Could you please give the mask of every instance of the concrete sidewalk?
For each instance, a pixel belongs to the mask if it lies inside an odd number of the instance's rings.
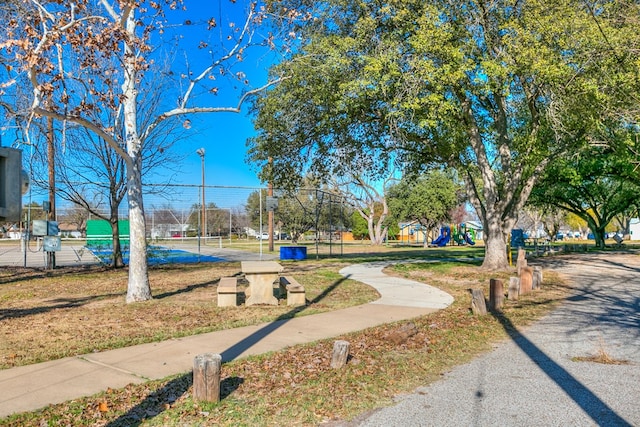
[[[41,408],[47,405],[94,394],[110,388],[121,388],[128,384],[163,378],[170,375],[189,372],[192,368],[194,356],[208,352],[221,354],[224,361],[281,349],[290,346],[338,336],[344,334],[391,322],[414,318],[444,308],[453,302],[453,298],[448,294],[425,284],[383,274],[382,270],[388,263],[379,262],[349,266],[340,272],[347,278],[366,283],[376,288],[381,295],[380,299],[372,303],[327,313],[204,334],[161,342],[141,345],[105,352],[85,355],[0,371],[0,417]]]

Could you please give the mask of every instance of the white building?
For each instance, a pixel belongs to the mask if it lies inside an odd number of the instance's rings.
[[[640,218],[632,218],[630,221],[629,230],[630,240],[640,240]]]

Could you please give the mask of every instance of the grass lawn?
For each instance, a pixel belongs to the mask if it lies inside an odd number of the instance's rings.
[[[0,420],[0,425],[22,426],[71,425],[75,426],[186,425],[315,425],[327,420],[350,419],[368,410],[391,403],[393,397],[437,379],[447,370],[491,348],[492,343],[505,339],[512,331],[538,318],[560,302],[571,291],[562,278],[550,271],[545,271],[543,289],[532,293],[517,301],[508,301],[502,313],[480,317],[471,315],[469,288],[483,288],[487,297],[489,278],[508,278],[513,272],[490,273],[479,269],[475,256],[481,255],[481,248],[439,250],[378,248],[363,252],[345,254],[339,259],[326,257],[282,264],[305,286],[308,300],[313,300],[340,279],[339,270],[347,264],[381,259],[425,258],[425,262],[399,263],[387,269],[387,273],[410,278],[436,286],[453,295],[456,301],[449,308],[413,320],[417,333],[404,342],[396,343],[388,338],[396,330],[410,322],[385,325],[345,336],[226,363],[222,368],[222,402],[215,404],[198,404],[191,399],[191,377],[189,373],[76,400]],[[269,321],[291,311],[286,305],[271,308],[245,307],[241,310],[217,309],[215,288],[220,277],[239,272],[239,263],[155,267],[149,271],[154,300],[138,304],[124,304],[127,276],[125,271],[110,271],[102,269],[58,269],[51,272],[17,269],[0,269],[0,365],[2,369],[73,355]],[[365,285],[348,279],[306,309],[290,315],[302,316],[361,304],[377,299],[377,292]],[[343,369],[336,370],[329,367],[333,343],[337,338],[351,342],[350,361]],[[448,260],[434,262],[435,257]]]

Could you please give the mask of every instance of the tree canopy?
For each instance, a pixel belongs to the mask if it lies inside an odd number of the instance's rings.
[[[605,2],[596,11],[580,0],[510,2],[393,0],[386,3],[329,1],[312,2],[314,19],[295,29],[302,43],[289,60],[273,69],[289,77],[255,103],[257,136],[250,143],[249,157],[261,166],[271,157],[273,167],[263,168],[263,177],[280,182],[310,171],[320,176],[339,175],[355,167],[365,167],[370,175],[377,175],[391,161],[414,173],[434,164],[455,167],[464,180],[467,194],[484,226],[486,253],[483,265],[487,268],[507,267],[506,241],[537,179],[550,159],[570,150],[571,146],[599,122],[601,108],[616,96],[603,90],[606,73],[616,73],[611,57],[611,43],[624,50],[619,35],[629,24],[616,20],[622,10],[636,11],[636,4]],[[275,7],[296,8],[309,3],[285,0],[274,2]],[[633,70],[638,66],[627,56],[616,59]]]
[[[640,186],[625,177],[633,173],[634,165],[618,153],[607,147],[586,145],[583,149],[570,156],[560,157],[551,162],[543,178],[537,185],[532,193],[531,204],[543,204],[555,206],[573,214],[585,221],[594,235],[597,246],[604,247],[605,231],[610,222],[619,214],[628,212],[640,203]]]

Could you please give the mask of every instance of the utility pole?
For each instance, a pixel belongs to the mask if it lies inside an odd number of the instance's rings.
[[[47,120],[48,125],[47,140],[48,178],[48,185],[49,211],[47,217],[48,221],[56,221],[55,190],[55,156],[54,135],[53,118],[49,117]],[[48,269],[55,269],[55,251],[48,251]]]

